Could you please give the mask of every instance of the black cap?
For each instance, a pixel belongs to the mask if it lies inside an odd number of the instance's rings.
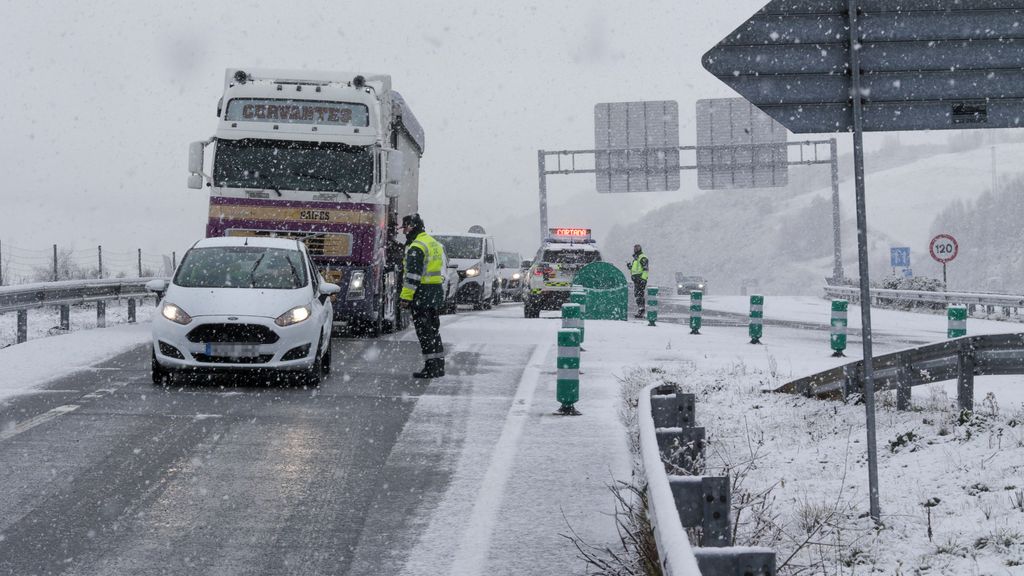
[[[412,213],[414,214],[407,215],[402,218],[402,227],[409,226],[415,228],[424,228],[424,223],[422,219],[418,213]]]

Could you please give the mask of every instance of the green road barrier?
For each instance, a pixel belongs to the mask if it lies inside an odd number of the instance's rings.
[[[749,325],[748,332],[751,344],[760,344],[760,339],[763,334],[763,309],[764,299],[763,295],[750,295],[750,306]]]
[[[561,313],[563,329],[578,329],[580,336],[580,344],[584,341],[585,336],[584,327],[584,320],[581,307],[579,304],[572,303],[562,304]]]
[[[831,307],[831,326],[830,343],[833,351],[832,357],[843,357],[847,344],[848,310],[848,300],[832,300]]]
[[[593,262],[583,267],[576,275],[573,283],[581,286],[586,289],[586,305],[585,318],[591,320],[627,320],[628,314],[628,301],[629,293],[628,282],[623,273],[614,266],[606,262]]]
[[[556,400],[562,405],[555,413],[561,415],[579,415],[580,413],[574,406],[579,399],[580,333],[576,328],[558,330],[558,345],[556,387]]]
[[[700,330],[702,322],[702,291],[697,290],[690,293],[690,318],[689,323],[691,330],[691,334],[700,334]]]
[[[646,316],[650,326],[655,326],[658,316],[658,301],[659,287],[648,287],[647,290],[646,303],[647,309]]]
[[[957,338],[967,335],[967,307],[962,305],[949,305],[947,310],[948,324],[948,338]]]

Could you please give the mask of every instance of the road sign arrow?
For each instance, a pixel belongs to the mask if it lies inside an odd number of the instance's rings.
[[[859,66],[864,131],[1021,127],[1024,120],[1024,0],[858,0],[857,4]],[[849,40],[849,2],[845,0],[772,0],[703,56],[703,67],[794,133],[813,133],[853,130]]]

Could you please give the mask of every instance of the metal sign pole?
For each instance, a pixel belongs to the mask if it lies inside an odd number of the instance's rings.
[[[858,237],[858,250],[863,343],[863,372],[867,433],[870,515],[876,524],[880,522],[879,493],[877,467],[877,452],[872,352],[872,339],[870,317],[870,290],[868,272],[867,232],[863,156],[862,100],[858,50],[860,49],[857,0],[849,0],[849,48],[852,86],[854,159]]]
[[[546,190],[546,167],[545,152],[542,150],[538,150],[539,195],[540,229],[540,242],[543,244],[548,227],[548,216]]]
[[[837,146],[836,138],[830,138],[831,173],[833,214],[834,252],[834,260],[833,281],[839,281],[844,277],[844,273],[842,263],[842,253],[840,229],[840,212]]]

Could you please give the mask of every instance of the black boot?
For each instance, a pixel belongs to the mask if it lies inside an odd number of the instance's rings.
[[[445,373],[444,368],[444,358],[438,359],[429,359],[425,361],[425,366],[419,371],[412,374],[414,378],[422,379],[443,377]]]

